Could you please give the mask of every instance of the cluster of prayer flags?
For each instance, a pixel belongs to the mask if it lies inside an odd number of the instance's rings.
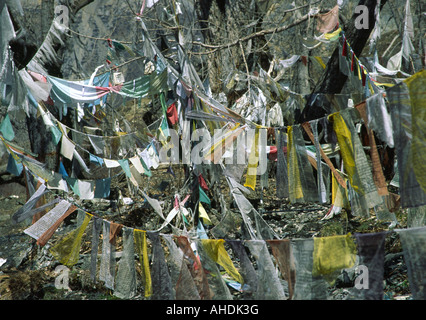
[[[383,266],[385,233],[345,235],[309,239],[271,240],[275,235],[243,194],[244,187],[228,176],[227,180],[250,236],[250,240],[208,239],[201,223],[197,227],[199,239],[157,233],[184,209],[180,201],[165,219],[157,200],[144,196],[165,222],[157,231],[142,231],[104,220],[85,212],[83,222],[52,246],[49,252],[61,263],[71,267],[79,261],[81,244],[88,226],[92,223],[92,246],[90,270],[92,279],[98,278],[120,298],[127,299],[136,296],[138,277],[135,265],[135,252],[139,256],[145,297],[153,299],[232,299],[229,288],[238,288],[246,298],[269,299],[312,299],[325,297],[327,284],[332,284],[341,270],[354,267],[357,255],[371,273],[367,285],[372,291],[353,290],[354,296],[380,300],[383,296]],[[376,148],[373,131],[390,147],[396,147],[402,206],[410,208],[426,205],[426,181],[424,177],[425,166],[422,156],[426,150],[425,135],[426,110],[424,93],[425,75],[424,70],[393,87],[376,82],[355,55],[338,25],[338,5],[329,12],[317,15],[317,30],[323,33],[321,40],[333,41],[340,38],[339,65],[342,73],[358,77],[366,100],[363,104],[334,113],[325,118],[290,126],[277,128],[277,194],[281,198],[288,197],[291,202],[327,201],[329,172],[331,172],[331,197],[334,211],[349,206],[356,215],[368,213],[371,208],[382,215],[388,194]],[[82,104],[99,104],[111,92],[133,99],[139,99],[150,94],[159,94],[163,115],[159,131],[166,138],[169,134],[169,127],[180,123],[176,103],[166,104],[165,93],[169,80],[168,70],[159,56],[156,72],[115,86],[109,86],[109,74],[89,81],[69,81],[49,76],[39,78],[50,85],[49,93],[53,102],[65,113],[68,105],[81,109]],[[36,219],[24,232],[35,239],[39,245],[44,246],[59,226],[77,207],[65,200],[57,199],[41,206],[36,205],[48,189],[71,190],[82,199],[104,198],[109,196],[111,179],[83,180],[69,176],[61,161],[59,171],[38,188],[23,207],[13,215],[12,221],[18,223],[52,207],[46,214]],[[151,175],[150,169],[159,167],[158,153],[153,143],[133,158],[116,160],[98,156],[102,154],[103,137],[87,135],[97,155],[89,153],[90,161],[106,168],[121,168],[128,178],[133,179],[135,169],[138,174]],[[424,256],[425,228],[398,230],[404,250],[413,297],[424,298]],[[213,103],[201,93],[178,81],[179,98],[186,96],[190,112],[194,104],[193,93],[211,107],[209,113],[192,113],[194,119],[221,121],[228,117],[239,122],[223,140],[227,148],[243,130],[239,125],[247,121],[225,107]],[[39,106],[39,111],[56,144],[61,142],[60,153],[68,160],[76,159],[85,170],[90,171],[76,149],[78,145],[68,137],[66,128],[60,124],[56,127],[46,112]],[[260,136],[267,127],[257,125],[250,151],[245,186],[254,190],[256,186],[260,151],[268,146],[262,146]],[[336,170],[319,142],[317,125],[321,124],[332,128],[330,139],[333,151],[337,148],[342,158],[342,166]],[[208,187],[201,175],[197,186],[199,218],[206,225],[212,224],[203,205],[211,204],[206,192]],[[370,146],[371,168],[356,129],[356,123],[362,121],[366,124]],[[6,171],[20,176],[26,163],[10,152]],[[0,125],[2,140],[12,141],[15,137],[11,121],[7,113]],[[116,41],[109,41],[110,48],[117,51],[124,50],[134,54],[129,47]],[[116,239],[122,234],[123,252],[116,265]],[[304,142],[303,129],[307,133],[315,147],[313,152]],[[279,63],[285,67],[293,65],[300,57],[295,56]],[[386,85],[387,107],[383,95],[376,85]],[[102,253],[98,272],[98,245],[101,238]],[[209,149],[216,155],[222,151],[222,140],[219,147]],[[238,258],[239,266],[234,265],[231,252]],[[28,169],[42,171],[35,163]],[[322,60],[316,56],[317,61],[324,67]],[[318,171],[316,180],[312,167]],[[306,65],[306,56],[300,60]],[[252,228],[251,221],[255,222],[256,228]],[[169,254],[165,254],[164,242]]]
[[[102,219],[87,212],[79,211],[82,222],[74,229],[55,242],[49,250],[56,260],[70,268],[79,261],[82,240],[92,224],[91,240],[92,248],[90,271],[93,280],[99,279],[119,297],[123,299],[130,299],[138,294],[138,283],[142,284],[144,297],[152,299],[232,299],[229,287],[239,291],[245,299],[321,299],[327,296],[327,287],[333,284],[343,269],[361,268],[362,272],[357,274],[354,280],[354,287],[349,290],[351,299],[383,299],[384,243],[386,236],[393,232],[397,232],[401,238],[405,260],[408,266],[410,286],[416,299],[424,299],[423,275],[426,262],[425,255],[421,253],[426,237],[426,228],[397,229],[394,231],[364,234],[360,233],[302,239],[256,240],[194,239],[131,228]],[[66,200],[62,200],[40,219],[24,231],[36,240],[39,245],[44,246],[65,218],[77,208]],[[123,241],[121,257],[116,264],[117,239],[120,235]],[[100,263],[98,263],[98,242],[102,239]],[[248,256],[253,256],[257,266],[253,265]],[[138,261],[140,265],[140,273],[136,272]],[[166,245],[168,256],[164,254]]]
[[[286,144],[281,138],[277,139],[277,150],[284,150],[284,156],[277,157],[277,193],[288,192],[290,202],[317,201],[324,198],[322,194],[326,192],[324,181],[320,177],[327,179],[328,172],[332,172],[332,203],[335,208],[350,208],[355,215],[368,216],[369,209],[374,208],[379,219],[383,217],[395,221],[395,216],[388,212],[393,207],[387,207],[389,194],[378,152],[374,132],[388,147],[396,147],[398,175],[405,179],[399,184],[402,208],[422,206],[426,204],[423,182],[424,172],[420,154],[426,144],[424,130],[422,125],[425,121],[422,110],[426,109],[424,95],[425,72],[422,71],[394,86],[367,98],[364,102],[319,119],[313,120],[303,124],[279,128],[277,136],[287,133]],[[326,141],[332,143],[341,156],[342,168],[335,168],[319,143],[317,129],[318,123],[320,123],[326,135]],[[358,122],[365,124],[370,150],[369,155],[371,162],[367,157],[357,129]],[[316,153],[311,153],[300,136],[300,128],[304,129],[314,144]],[[287,166],[287,179],[282,178],[283,166]],[[317,171],[317,179],[314,178],[311,164]],[[327,166],[322,166],[320,159],[324,161]],[[315,191],[311,186],[318,186]],[[311,131],[314,127],[316,135]]]

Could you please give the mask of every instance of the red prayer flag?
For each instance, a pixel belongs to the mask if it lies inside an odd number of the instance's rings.
[[[342,40],[343,40],[342,51],[342,56],[347,56],[347,45],[345,37],[343,37]]]
[[[362,86],[365,86],[366,84],[366,75],[365,75],[363,67],[361,65],[361,70],[362,82]]]
[[[202,189],[207,190],[205,191],[209,190],[209,189],[206,182],[202,176],[201,173],[198,177],[199,181],[199,183]]]
[[[176,124],[178,121],[178,116],[176,107],[175,103],[172,103],[167,109],[166,113],[169,124],[172,125]]]

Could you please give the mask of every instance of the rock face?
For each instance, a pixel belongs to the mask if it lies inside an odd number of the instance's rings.
[[[61,72],[64,78],[71,79],[77,79],[90,78],[91,74],[98,66],[106,64],[108,52],[108,43],[106,39],[116,39],[128,43],[137,42],[141,39],[137,31],[138,22],[132,12],[132,10],[139,11],[134,2],[131,7],[124,1],[117,1],[109,0],[105,1],[95,0],[89,4],[81,8],[69,25],[70,31],[70,36],[66,43],[63,56],[63,63],[61,66]],[[141,69],[136,68],[137,64],[133,65],[136,73]],[[126,76],[128,79],[132,79],[133,75]],[[105,69],[100,69],[99,72],[105,71]],[[123,72],[128,70],[124,68]]]

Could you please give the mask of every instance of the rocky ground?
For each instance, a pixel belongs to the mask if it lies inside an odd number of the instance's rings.
[[[68,300],[95,300],[118,299],[99,282],[95,283],[90,280],[87,264],[90,258],[91,242],[88,236],[84,237],[81,252],[81,261],[71,269],[69,285],[72,291],[58,290],[54,284],[56,275],[54,271],[58,264],[48,252],[49,245],[67,232],[75,228],[76,214],[70,215],[44,248],[39,248],[31,238],[22,232],[29,224],[11,225],[10,216],[26,202],[26,192],[21,180],[3,173],[0,188],[0,299],[7,300],[43,299]],[[307,238],[317,236],[325,236],[359,232],[376,232],[388,229],[388,224],[377,221],[374,215],[367,219],[359,219],[345,212],[328,220],[322,220],[330,207],[316,204],[291,204],[275,197],[274,182],[270,181],[269,188],[264,190],[263,204],[259,203],[260,190],[249,197],[253,204],[272,228],[283,238]],[[151,230],[160,223],[159,219],[146,204],[142,202],[140,196],[134,196],[124,192],[123,197],[133,196],[134,202],[129,205],[120,204],[114,212],[109,201],[90,201],[79,202],[89,212],[94,213],[107,219],[128,226]],[[385,299],[410,299],[410,292],[407,277],[407,269],[403,259],[401,244],[396,233],[392,233],[386,239],[385,273]],[[348,296],[349,290],[354,284],[355,270],[345,270],[340,276],[333,287],[329,287],[329,300],[343,300]],[[165,194],[172,194],[171,180],[169,174],[162,170],[161,174],[156,174],[147,182],[148,190],[157,190],[149,195],[162,200]],[[221,218],[220,210],[214,207],[207,211],[213,223],[217,223]],[[396,214],[402,228],[406,222],[405,213],[401,211]],[[240,235],[240,229],[236,228],[231,236],[237,240]],[[117,181],[124,186],[126,181]],[[120,241],[116,250],[120,252]],[[179,179],[179,173],[177,173],[175,181]],[[239,293],[235,291],[236,298]],[[231,210],[235,210],[231,204]],[[144,299],[140,296],[136,299]]]

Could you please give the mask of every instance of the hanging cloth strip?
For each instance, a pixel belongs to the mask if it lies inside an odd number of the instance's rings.
[[[274,256],[276,260],[283,278],[287,281],[288,285],[288,291],[289,299],[292,299],[293,296],[296,273],[294,258],[292,254],[291,244],[289,239],[285,239],[281,240],[267,240],[267,242],[271,248]]]
[[[102,219],[95,216],[94,217],[92,229],[92,238],[91,257],[91,261],[89,271],[90,269],[90,274],[92,281],[96,281],[97,264],[98,256],[98,250],[100,233],[102,228],[102,224],[103,220]]]
[[[177,244],[183,252],[186,262],[187,260],[187,265],[195,284],[196,284],[199,295],[202,300],[210,300],[211,296],[210,292],[209,285],[204,269],[199,258],[195,256],[187,237],[181,236],[176,237]]]
[[[286,300],[287,297],[282,286],[271,258],[265,240],[249,240],[244,243],[249,249],[251,253],[255,258],[257,263],[257,269],[259,282],[258,283],[258,289],[256,293],[256,299],[263,300],[261,299],[270,300]]]
[[[346,184],[344,180],[340,174],[335,168],[334,166],[320,145],[318,143],[318,149],[320,153],[321,156],[326,163],[328,165],[334,176],[340,185],[345,189],[346,189]],[[310,127],[310,123],[303,123],[302,126],[305,130],[312,142],[316,145],[315,138]]]
[[[322,276],[314,276],[312,272],[313,262],[314,239],[295,239],[292,243],[292,250],[295,261],[296,275],[294,290],[293,300],[326,300],[328,284]]]
[[[91,215],[85,214],[84,220],[81,226],[67,235],[61,240],[57,243],[49,250],[56,260],[57,260],[64,265],[71,267],[77,263],[80,257],[79,251],[80,251],[83,234],[87,226],[91,219]]]
[[[390,148],[394,148],[393,131],[393,127],[391,118],[386,106],[384,97],[384,93],[379,93],[370,97],[365,101],[366,105],[366,113],[367,121],[369,128],[373,130],[381,140],[385,142]]]
[[[116,279],[116,284],[114,290],[114,295],[121,299],[129,299],[133,298],[136,294],[137,285],[136,280],[136,273],[134,255],[134,247],[133,228],[123,227],[123,248],[122,255],[119,261]]]
[[[288,68],[294,65],[300,59],[300,55],[293,55],[289,58],[284,60],[279,60],[278,63],[282,68]]]
[[[171,272],[172,283],[176,293],[176,300],[200,300],[200,297],[198,291],[184,258],[183,251],[179,249],[173,239],[173,236],[170,234],[162,234],[161,236],[165,241],[169,250],[169,254],[167,258],[168,265]]]
[[[289,188],[289,198],[292,203],[303,201],[303,192],[301,183],[300,179],[300,175],[299,168],[297,160],[296,147],[294,141],[294,133],[293,135],[294,126],[290,126],[286,129],[288,130],[287,159],[288,168]]]
[[[369,140],[370,148],[370,154],[372,166],[373,179],[376,185],[379,195],[384,196],[389,195],[387,187],[386,179],[385,179],[380,161],[380,158],[378,153],[373,131],[368,125],[368,121],[366,111],[366,103],[364,102],[359,105],[355,106],[359,112],[364,122]]]
[[[330,117],[333,121],[333,127],[335,131],[340,148],[344,164],[345,170],[347,173],[351,182],[351,184],[355,188],[359,188],[359,182],[357,179],[355,168],[355,163],[353,153],[354,153],[351,133],[348,128],[343,118],[340,113],[333,113]]]
[[[19,223],[23,221],[27,218],[31,216],[33,212],[37,212],[37,207],[34,211],[33,209],[36,204],[44,195],[47,192],[45,184],[41,184],[37,190],[24,205],[20,208],[12,215],[11,219],[13,224],[15,224]]]
[[[63,134],[62,136],[60,153],[66,158],[70,160],[72,160],[74,155],[75,148],[75,144],[65,135],[67,134]]]
[[[406,229],[395,229],[401,239],[401,243],[403,248],[404,260],[407,266],[407,270],[410,289],[413,300],[426,300],[426,286],[425,282],[426,276],[426,229],[425,227]]]
[[[221,239],[207,239],[205,240],[201,240],[202,246],[203,244],[204,249],[210,258],[218,264],[222,266],[228,274],[234,278],[235,280],[241,284],[243,284],[244,280],[235,267],[226,250],[224,246],[225,240]]]
[[[347,188],[343,188],[337,181],[335,177],[336,176],[332,176],[332,195],[331,199],[332,207],[325,217],[324,215],[323,219],[329,219],[338,214],[343,208],[350,209],[350,206],[348,198],[348,190]],[[346,186],[347,184],[347,179],[344,179],[344,182]]]
[[[40,247],[43,247],[49,240],[53,235],[60,225],[65,219],[67,217],[77,209],[76,205],[71,205],[65,213],[61,216],[38,238],[37,243]]]
[[[288,156],[289,176],[290,200],[292,203],[299,202],[305,202],[310,201],[314,202],[318,200],[318,196],[316,182],[313,175],[312,165],[311,164],[306,149],[301,128],[298,124],[294,126],[288,127]]]
[[[154,73],[150,75],[145,75],[133,80],[127,81],[120,85],[111,87],[104,87],[85,84],[84,81],[70,81],[51,76],[47,76],[48,82],[52,85],[51,92],[52,99],[57,103],[65,105],[69,104],[72,105],[78,103],[91,103],[93,104],[101,98],[111,92],[114,92],[125,97],[136,99],[144,97],[150,93],[154,94],[165,90],[167,83],[167,70],[165,70],[159,74]]]
[[[194,241],[196,249],[203,264],[203,267],[205,271],[208,282],[212,300],[232,300],[233,298],[222,276],[216,263],[218,263],[212,259],[215,255],[210,249],[212,249],[208,243],[207,246],[207,251],[202,242],[210,240],[204,240],[198,239]]]
[[[333,127],[336,133],[342,156],[345,170],[347,172],[351,185],[357,194],[365,199],[368,209],[383,203],[383,199],[379,196],[373,180],[372,173],[360,140],[354,126],[351,112],[356,111],[356,109],[346,109],[340,112],[328,116],[333,120]]]
[[[157,73],[153,73],[149,75],[144,75],[136,79],[124,82],[123,84],[115,87],[110,87],[110,90],[122,96],[134,99],[137,99],[145,97],[149,94],[155,95],[166,90],[167,88],[167,69],[158,74]]]
[[[9,154],[8,161],[6,169],[6,171],[16,176],[20,176],[23,170],[23,166],[22,163],[18,163],[11,154]]]
[[[339,6],[337,5],[334,7],[328,12],[324,14],[318,14],[316,15],[317,19],[317,30],[322,33],[327,33],[331,31],[338,25],[339,13]]]
[[[165,259],[164,252],[160,242],[159,234],[157,233],[148,232],[147,234],[151,242],[152,246],[152,267],[151,272],[153,293],[151,297],[152,300],[173,300],[175,297],[172,288],[171,280],[167,265]]]
[[[322,275],[331,285],[333,285],[338,275],[342,269],[350,268],[355,265],[356,255],[356,245],[350,233],[346,235],[342,235],[325,237],[314,237],[313,265],[312,272],[313,277]]]
[[[424,177],[425,163],[423,156],[426,144],[424,130],[426,118],[425,94],[424,92],[426,71],[421,71],[403,82],[391,88],[386,89],[393,126],[393,132],[395,147],[398,163],[399,183],[401,199],[401,205],[403,208],[412,207],[417,207],[426,204],[426,182]]]
[[[57,205],[51,210],[39,219],[32,225],[28,228],[23,232],[37,240],[65,213],[71,205],[70,203],[64,200],[61,200],[58,205]]]
[[[227,177],[228,184],[230,188],[233,197],[242,216],[244,222],[244,226],[251,240],[259,239],[271,239],[275,238],[280,239],[279,235],[272,229],[270,225],[266,223],[262,217],[253,206],[242,193],[241,189],[238,187],[238,183],[233,179],[229,177]],[[257,229],[253,229],[252,222],[254,220]]]
[[[57,103],[65,105],[79,103],[92,103],[106,95],[111,91],[108,87],[100,87],[96,86],[86,85],[78,81],[69,81],[55,77],[51,76],[47,76],[47,80],[52,86],[50,93],[50,95],[55,103]]]
[[[414,167],[413,168],[416,178],[424,192],[426,192],[426,179],[425,175],[426,169],[426,165],[423,154],[426,154],[426,94],[425,90],[426,84],[426,71],[422,70],[404,81],[408,88],[411,103],[412,125],[412,135],[411,156],[413,160]]]
[[[103,219],[102,244],[102,253],[99,274],[99,279],[105,282],[106,287],[112,290],[114,289],[115,269],[116,264],[115,245],[110,242],[110,222]]]
[[[204,159],[211,161],[216,164],[220,163],[227,149],[233,144],[235,139],[239,137],[244,131],[244,127],[240,127],[238,123],[231,127],[231,123],[227,123],[222,130],[218,130],[213,137],[211,146],[210,144],[203,150],[203,154],[205,154]]]
[[[249,258],[245,247],[244,246],[242,241],[238,240],[225,240],[231,247],[236,256],[239,260],[240,265],[240,269],[239,271],[242,276],[244,280],[244,286],[242,286],[242,290],[244,295],[244,300],[249,300],[256,299],[256,295],[258,291],[258,287],[259,285],[258,280],[258,276]]]
[[[357,247],[357,251],[360,258],[359,265],[367,267],[361,272],[365,272],[363,280],[369,282],[365,283],[362,283],[362,287],[359,290],[355,284],[353,290],[355,299],[360,300],[382,300],[384,287],[383,283],[384,271],[385,240],[387,232],[381,232],[377,233],[369,234],[355,233],[354,235],[356,239]]]
[[[5,139],[9,141],[11,141],[15,138],[15,134],[8,114],[7,113],[0,125],[0,131]]]
[[[63,179],[63,175],[55,172],[53,175],[53,179],[52,177],[47,183],[48,189],[51,190],[61,190],[65,192],[66,193],[70,192],[69,191],[67,183],[65,179]]]
[[[317,179],[318,197],[319,203],[326,203],[327,201],[327,190],[326,185],[324,180],[326,172],[322,173],[325,168],[322,167],[321,156],[321,148],[319,143],[318,128],[318,121],[320,120],[314,120],[312,121],[311,121],[313,132],[314,141],[316,156]],[[302,126],[303,128],[303,123]]]
[[[149,259],[147,245],[146,231],[134,229],[134,236],[136,248],[138,254],[141,267],[142,276],[144,287],[144,296],[147,298],[152,295],[152,282],[150,270],[149,265]]]
[[[282,199],[289,197],[289,191],[288,178],[287,165],[286,156],[284,152],[284,148],[286,148],[285,134],[284,130],[280,129],[276,129],[277,157],[276,181],[277,197]]]

